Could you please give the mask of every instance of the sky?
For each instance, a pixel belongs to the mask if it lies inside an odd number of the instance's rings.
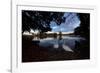
[[[58,31],[65,32],[69,32],[74,31],[75,28],[79,26],[80,26],[81,21],[79,19],[77,15],[77,13],[66,12],[66,14],[65,12],[62,18],[65,17],[65,22],[64,22],[59,25],[57,25],[55,21],[51,21],[50,24],[51,29],[52,27],[52,32],[60,32]]]

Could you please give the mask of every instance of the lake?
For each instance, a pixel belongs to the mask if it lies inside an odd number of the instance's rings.
[[[60,51],[60,50],[70,51],[70,52],[74,52],[77,43],[80,43],[81,44],[82,41],[85,41],[86,39],[78,36],[75,37],[75,36],[62,36],[60,37],[58,36],[57,38],[53,38],[53,37],[47,37],[48,38],[41,39],[36,37],[33,40],[35,42],[35,41],[40,41],[37,43],[39,46],[44,47],[46,48],[46,47],[51,47],[49,48],[50,50],[54,50],[55,49]],[[48,49],[48,48],[47,48]]]

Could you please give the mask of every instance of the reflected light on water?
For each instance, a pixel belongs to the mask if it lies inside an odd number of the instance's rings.
[[[64,44],[62,46],[65,51],[67,51],[74,52],[70,47]]]

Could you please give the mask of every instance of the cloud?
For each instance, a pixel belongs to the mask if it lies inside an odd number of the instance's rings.
[[[74,29],[80,25],[80,21],[76,13],[72,13],[71,12],[67,13],[64,13],[63,17],[65,17],[65,22],[60,24],[61,25],[57,25],[55,21],[51,21],[50,23],[50,27],[51,27],[53,32],[59,32],[59,31],[63,32],[67,32],[74,31]]]

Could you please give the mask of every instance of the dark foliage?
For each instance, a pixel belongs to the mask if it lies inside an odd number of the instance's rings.
[[[80,19],[81,23],[79,27],[75,28],[75,34],[78,35],[79,35],[88,39],[89,39],[90,33],[90,15],[91,14],[87,13],[82,14],[84,13],[78,13],[78,15]]]
[[[41,32],[51,31],[50,25],[50,21],[55,21],[58,25],[62,24],[60,23],[64,21],[62,18],[62,17],[64,13],[62,12],[51,12],[37,11],[32,11],[22,10],[22,32],[26,31],[30,32],[30,29],[36,30],[37,29]]]

